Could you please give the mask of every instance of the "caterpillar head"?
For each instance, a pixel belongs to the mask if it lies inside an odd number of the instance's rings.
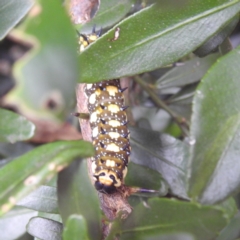
[[[95,187],[98,191],[109,194],[116,192],[118,187],[120,187],[122,184],[122,180],[126,175],[127,171],[127,167],[124,168],[122,177],[118,176],[116,172],[111,168],[101,168],[97,167],[95,161],[93,161],[92,164],[92,171],[95,182]]]
[[[94,174],[95,184],[95,188],[99,191],[101,192],[110,194],[116,192],[117,188],[117,187],[121,186],[121,180],[117,177],[115,172],[111,170],[104,169]]]

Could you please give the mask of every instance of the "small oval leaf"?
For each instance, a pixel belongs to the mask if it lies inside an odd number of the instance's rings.
[[[240,107],[239,103],[240,99],[240,80],[239,82],[240,70],[239,66],[240,58],[240,47],[238,47],[217,62],[208,72],[197,89],[193,103],[193,113],[191,122],[190,137],[195,144],[190,145],[191,149],[190,154],[191,168],[189,174],[191,177],[189,181],[190,185],[189,193],[192,198],[197,199],[203,203],[213,204],[224,199],[239,189],[240,183],[239,173],[240,171],[240,163],[239,159],[240,151]]]
[[[34,135],[35,127],[35,125],[22,116],[12,112],[4,109],[0,109],[0,142],[7,142],[14,143],[17,141],[21,141],[26,140],[30,138]]]
[[[157,4],[146,8],[122,21],[117,25],[120,29],[120,37],[115,41],[108,41],[113,38],[116,26],[93,43],[84,51],[80,54],[81,78],[81,82],[97,82],[101,80],[118,78],[124,76],[129,76],[152,70],[171,63],[179,59],[194,50],[217,32],[231,19],[238,14],[240,7],[240,3],[234,0],[230,1],[226,0],[215,1],[201,0],[193,0],[183,5],[181,9],[177,8],[165,8]]]
[[[52,220],[40,217],[35,217],[31,218],[27,226],[27,232],[33,236],[39,238],[39,239],[50,240],[61,240],[61,238],[63,227],[62,223]]]
[[[75,214],[73,215],[71,215],[67,220],[66,225],[64,229],[63,236],[63,240],[89,240],[88,233],[88,231],[86,221],[83,216]]]

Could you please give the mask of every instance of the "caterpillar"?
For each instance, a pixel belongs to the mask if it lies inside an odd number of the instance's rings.
[[[121,88],[119,79],[115,79],[111,80],[107,80],[92,84],[86,84],[85,93],[88,98],[88,108],[90,116],[90,124],[92,131],[92,139],[96,154],[92,159],[92,172],[95,183],[94,184],[96,189],[101,192],[109,194],[116,192],[123,185],[125,177],[127,173],[127,167],[129,160],[130,151],[131,151],[129,140],[130,135],[127,127],[128,119],[127,121],[126,107],[124,104],[124,97],[123,93],[126,88]],[[101,29],[97,34],[94,28],[92,34],[87,35],[79,34],[80,52],[84,51],[86,47],[97,39],[100,35]]]

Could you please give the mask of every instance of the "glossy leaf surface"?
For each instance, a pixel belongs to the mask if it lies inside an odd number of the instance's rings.
[[[0,110],[0,142],[7,142],[14,143],[17,141],[27,140],[33,136],[35,128],[34,124],[29,121],[24,117],[22,116],[7,110],[1,109]]]
[[[29,116],[33,117],[52,119],[56,120],[56,118],[65,117],[66,111],[73,103],[73,99],[75,95],[75,87],[80,69],[77,65],[77,48],[76,33],[65,10],[58,1],[45,1],[43,0],[35,5],[35,13],[29,16],[14,34],[24,42],[32,47],[25,55],[25,57],[20,59],[14,65],[14,75],[17,80],[17,87],[9,93],[6,99],[8,103],[17,106],[19,110]]]
[[[108,1],[110,0],[102,0],[98,11],[96,15],[91,21],[87,23],[82,27],[80,31],[84,33],[86,32],[90,33],[91,32],[94,25],[98,28],[104,28],[109,27],[121,20],[129,11],[131,8],[135,0],[121,0],[123,1],[114,0]]]
[[[239,103],[240,89],[239,75],[240,47],[239,47],[222,58],[209,70],[207,75],[203,79],[196,92],[193,103],[193,111],[191,129],[191,137],[192,141],[190,158],[191,162],[191,169],[190,173],[191,177],[189,181],[190,185],[189,193],[191,197],[198,200],[203,203],[211,204],[224,199],[239,189],[240,183],[239,173],[240,169],[239,154],[240,156],[240,107]]]
[[[212,206],[201,206],[195,203],[177,201],[173,199],[164,199],[154,198],[147,201],[148,208],[141,203],[136,206],[132,214],[123,222],[121,240],[134,239],[138,240],[153,239],[159,239],[163,235],[172,233],[178,234],[185,233],[194,236],[196,240],[210,240],[217,236],[219,231],[221,231],[236,211],[236,208],[230,209],[228,207]],[[234,205],[234,202],[230,200],[226,205]]]
[[[45,186],[40,186],[40,187],[22,199],[16,204],[19,206],[20,206],[38,211],[43,212],[54,213],[58,213],[58,212],[57,191],[55,187]]]
[[[4,38],[11,29],[24,17],[33,5],[33,1],[31,0],[23,0],[13,1],[5,0],[1,0],[0,3],[0,23],[1,21],[0,30],[0,40]]]
[[[0,223],[1,239],[17,239],[21,237],[26,231],[26,226],[29,220],[33,217],[37,215],[37,212],[22,208],[18,207],[16,207],[10,211],[4,216],[0,218]]]
[[[186,186],[187,182],[186,175],[186,169],[188,149],[186,144],[170,136],[164,134],[160,134],[154,131],[141,128],[136,128],[130,127],[131,135],[131,144],[132,148],[131,161],[138,164],[146,166],[157,171],[161,174],[168,184],[171,190],[175,195],[183,197],[187,197],[186,192]]]
[[[29,222],[27,226],[27,230],[29,234],[40,239],[51,240],[61,240],[62,231],[63,229],[63,225],[59,222],[52,220],[40,217],[33,217]]]
[[[80,240],[78,239],[84,240],[89,240],[87,227],[86,223],[86,220],[80,215],[78,215],[74,214],[76,215],[71,215],[68,219],[65,226],[63,234],[63,240]]]
[[[240,9],[240,4],[239,0],[222,0],[218,1],[198,0],[193,0],[175,8],[165,8],[157,4],[146,8],[121,22],[118,26],[120,29],[120,37],[115,41],[110,41],[114,36],[115,28],[106,33],[84,51],[80,56],[80,66],[82,67],[81,78],[81,82],[96,82],[101,80],[117,78],[123,76],[129,76],[152,70],[176,61],[191,52],[216,33],[223,26],[237,15]]]
[[[97,194],[97,192],[90,181],[88,174],[86,161],[74,161],[71,165],[59,174],[58,183],[58,190],[59,208],[64,224],[66,224],[68,218],[73,214],[78,214],[83,216],[86,221],[90,239],[95,239],[93,240],[101,239],[100,222],[100,209]]]
[[[81,141],[61,141],[49,144],[36,148],[32,151],[25,154],[20,157],[15,159],[0,169],[0,216],[8,211],[21,199],[42,184],[48,181],[52,178],[61,170],[68,165],[71,161],[80,156],[85,157],[93,155],[93,148],[91,144],[87,142]]]

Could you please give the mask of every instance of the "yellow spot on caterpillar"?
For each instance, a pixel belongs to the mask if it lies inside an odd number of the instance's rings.
[[[98,133],[98,127],[95,127],[92,131],[92,136],[93,138],[97,137]]]
[[[127,169],[128,170],[126,166],[123,170],[123,177],[124,179],[127,173]]]
[[[118,88],[115,86],[113,86],[109,85],[111,86],[106,86],[106,90],[107,90],[110,96],[115,96],[116,93],[118,93]]]
[[[92,173],[95,174],[97,166],[95,162],[96,161],[93,161],[91,166],[92,170]]]
[[[93,84],[87,84],[86,87],[88,90],[92,88]]]
[[[120,148],[114,143],[110,143],[112,144],[108,144],[106,147],[106,151],[107,150],[115,152],[119,152],[120,150]]]
[[[115,104],[111,104],[107,106],[107,109],[113,113],[116,113],[120,111],[120,109],[118,105]]]
[[[99,182],[105,185],[110,186],[113,182],[113,180],[108,177],[102,176],[99,177]]]
[[[112,127],[116,127],[121,126],[121,123],[119,121],[115,120],[111,120],[107,123]]]
[[[90,43],[91,43],[97,40],[98,36],[96,35],[92,35],[94,34],[90,35],[89,35],[88,39]]]
[[[111,160],[107,160],[106,162],[106,166],[109,167],[114,167],[115,166],[115,162]]]
[[[108,133],[111,138],[116,138],[120,137],[120,134],[117,132],[110,132]]]
[[[101,94],[102,90],[98,88],[95,92],[96,95],[99,96]]]
[[[90,104],[94,104],[96,101],[96,94],[94,93],[92,94],[91,94],[89,98],[89,102]]]
[[[90,122],[93,123],[97,121],[97,112],[93,112],[90,116]]]

